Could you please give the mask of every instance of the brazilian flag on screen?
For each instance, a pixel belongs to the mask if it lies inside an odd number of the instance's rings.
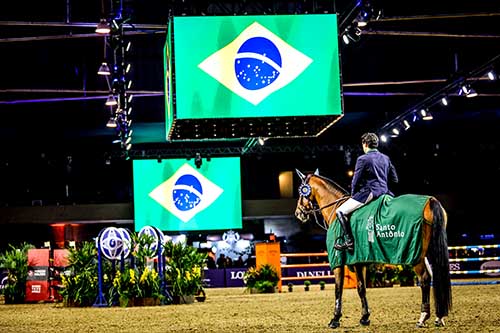
[[[209,161],[203,160],[200,168],[196,167],[193,159],[145,160],[133,160],[135,230],[139,231],[144,226],[153,226],[165,231],[209,230],[228,229],[238,229],[242,227],[241,193],[240,178],[240,160],[236,156],[226,158],[213,158]]]
[[[173,46],[175,75],[176,117],[181,119],[303,116],[342,115],[337,25],[337,17],[333,14],[319,15],[222,16],[216,17],[175,17],[173,21]]]

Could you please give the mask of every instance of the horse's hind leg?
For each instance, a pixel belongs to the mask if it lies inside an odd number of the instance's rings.
[[[342,316],[342,296],[343,292],[344,274],[344,266],[341,266],[334,269],[335,283],[335,304],[334,315],[329,324],[329,328],[336,328],[340,326],[340,319]]]
[[[426,322],[430,317],[430,286],[431,278],[430,274],[426,268],[424,261],[423,260],[413,268],[418,276],[420,284],[422,296],[421,311],[420,317],[416,325],[418,328],[426,327]]]
[[[366,265],[356,265],[355,267],[357,278],[357,288],[358,294],[360,298],[362,307],[362,316],[360,320],[360,324],[365,325],[365,326],[370,324],[370,318],[369,320],[370,313],[368,304],[366,296]]]

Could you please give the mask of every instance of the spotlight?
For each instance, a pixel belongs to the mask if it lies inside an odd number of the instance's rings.
[[[348,33],[344,33],[342,36],[342,41],[343,39],[344,44],[348,45],[350,42],[349,38],[347,34]]]
[[[111,128],[116,128],[117,126],[117,125],[116,121],[114,117],[110,117],[110,118],[107,123],[106,126],[106,127]]]
[[[111,33],[110,32],[110,28],[106,20],[107,19],[102,18],[98,24],[97,24],[95,32],[99,34],[103,34],[103,35]]]
[[[265,143],[266,139],[262,137],[259,137],[258,140],[259,145],[263,146]]]
[[[400,133],[399,129],[396,127],[395,126],[392,130],[392,133],[396,136],[398,136]]]
[[[195,158],[195,165],[198,169],[201,168],[202,163],[202,159],[200,153],[196,153]]]
[[[441,104],[444,106],[447,106],[449,103],[447,98],[445,97],[444,96],[441,100]]]
[[[462,86],[459,92],[459,95],[464,96],[468,98],[472,98],[478,96],[477,92],[468,84],[466,84]]]
[[[420,112],[421,118],[424,120],[432,120],[433,118],[432,114],[425,109],[421,109]]]
[[[403,120],[403,122],[405,130],[408,130],[410,128],[410,124],[408,120],[404,119],[406,120]]]
[[[489,72],[488,70],[487,76],[489,80],[493,81],[497,79],[497,75],[494,70],[490,70]]]
[[[380,137],[381,141],[385,143],[386,141],[387,143],[387,136],[384,134],[383,133]]]
[[[98,75],[109,76],[111,73],[110,69],[106,62],[103,62],[99,68],[97,73]]]
[[[118,103],[115,97],[111,94],[110,94],[107,99],[105,103],[105,105],[110,106],[114,106],[118,104]]]

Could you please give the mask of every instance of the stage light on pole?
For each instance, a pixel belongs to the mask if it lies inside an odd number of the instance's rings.
[[[99,68],[97,73],[98,75],[109,76],[111,73],[110,69],[107,63],[105,62],[103,62]]]
[[[112,117],[110,117],[106,125],[106,127],[111,128],[116,128],[117,126],[117,124],[115,119],[112,115]]]
[[[95,32],[99,34],[105,35],[110,33],[110,28],[106,20],[107,19],[102,18],[98,24],[97,24]]]
[[[118,104],[118,103],[115,97],[111,94],[110,94],[107,99],[105,103],[105,105],[110,106],[114,106]]]

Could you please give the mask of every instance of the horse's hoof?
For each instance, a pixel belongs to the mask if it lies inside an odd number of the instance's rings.
[[[434,323],[436,327],[444,327],[445,325],[444,320],[441,318],[436,318],[435,322]]]
[[[366,326],[370,325],[370,318],[369,320],[370,313],[369,313],[362,315],[362,316],[359,322],[360,322],[361,325]]]
[[[340,326],[340,322],[333,319],[332,319],[329,324],[328,326],[333,329],[338,328]]]
[[[364,318],[360,319],[360,324],[364,326],[369,326],[371,321],[369,320],[371,319],[362,319]]]

